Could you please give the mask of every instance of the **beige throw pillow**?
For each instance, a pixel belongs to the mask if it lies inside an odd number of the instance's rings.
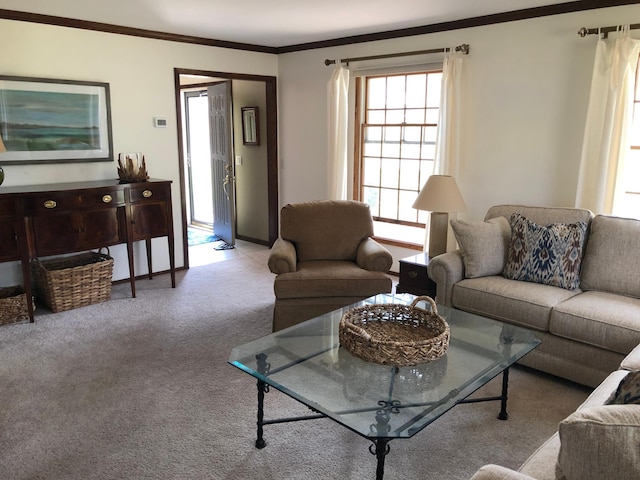
[[[484,222],[471,222],[460,220],[451,220],[451,225],[459,245],[463,258],[466,278],[473,278],[485,276],[502,274],[505,264],[511,232],[509,221],[504,217],[497,217]]]
[[[640,478],[640,405],[606,405],[580,409],[572,414],[559,424],[559,433],[561,444],[556,471],[556,480],[601,480],[605,479],[628,480],[636,480]]]

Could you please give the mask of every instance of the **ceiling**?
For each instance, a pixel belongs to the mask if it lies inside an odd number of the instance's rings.
[[[310,0],[54,0],[0,0],[0,9],[33,13],[197,37],[271,47],[281,47],[422,26],[563,3],[582,4],[593,4],[593,1],[575,2],[542,0]]]

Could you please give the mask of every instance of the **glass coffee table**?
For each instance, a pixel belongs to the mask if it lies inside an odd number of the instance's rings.
[[[319,418],[329,418],[371,441],[370,452],[377,457],[376,480],[383,480],[385,459],[390,450],[389,442],[394,439],[410,438],[457,404],[500,400],[499,419],[507,420],[508,367],[539,345],[540,341],[533,333],[525,329],[454,309],[438,306],[438,313],[444,317],[450,326],[451,336],[447,353],[440,359],[415,366],[392,367],[364,361],[351,355],[339,342],[339,322],[344,312],[356,306],[389,303],[410,304],[415,297],[409,294],[381,294],[234,348],[230,354],[229,363],[257,378],[257,448],[265,448],[262,428],[266,425]],[[310,415],[268,420],[264,418],[264,399],[271,386],[305,405],[311,410]],[[502,372],[501,396],[467,399],[470,395]],[[420,302],[418,306],[428,309],[429,305]]]

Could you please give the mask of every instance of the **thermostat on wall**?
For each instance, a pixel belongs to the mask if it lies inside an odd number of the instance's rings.
[[[156,117],[154,119],[154,123],[155,127],[161,127],[166,128],[167,126],[167,120],[166,118]]]

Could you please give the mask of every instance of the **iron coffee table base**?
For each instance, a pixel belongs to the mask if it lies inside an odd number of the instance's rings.
[[[369,452],[376,457],[377,462],[376,473],[376,480],[383,480],[385,464],[385,459],[390,450],[389,442],[398,437],[386,437],[379,435],[389,431],[389,416],[404,407],[397,401],[380,400],[376,408],[366,409],[375,412],[376,424],[371,426],[379,436],[366,436],[372,443],[369,448]],[[264,420],[264,402],[265,394],[269,392],[269,384],[259,379],[257,383],[258,398],[257,421],[257,438],[255,444],[256,448],[261,449],[267,447],[263,435],[263,426],[268,425],[325,418],[331,418],[319,412],[309,415],[268,420]],[[485,397],[459,400],[456,404],[485,402],[492,401],[501,401],[501,407],[497,418],[501,420],[508,420],[507,404],[508,394],[509,366],[502,373],[502,390],[500,396]],[[258,371],[265,376],[271,373],[266,353],[256,355]],[[362,412],[363,408],[358,410],[339,412],[344,414]],[[458,393],[452,392],[452,396]]]

